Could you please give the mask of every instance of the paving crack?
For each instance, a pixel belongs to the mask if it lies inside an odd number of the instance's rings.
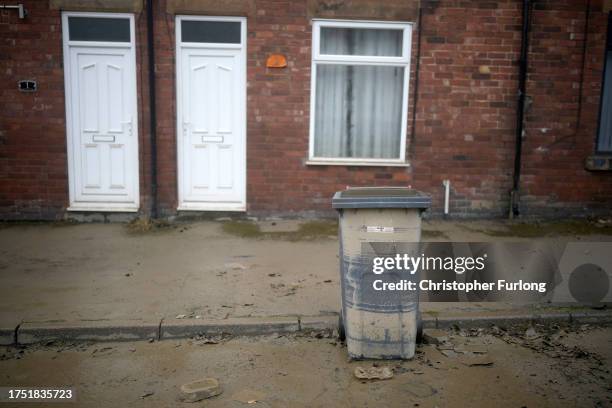
[[[162,333],[162,326],[164,319],[163,317],[162,317],[159,322],[158,326],[157,337],[157,341],[161,341]]]
[[[17,325],[14,330],[13,337],[13,344],[18,344],[18,332],[23,322],[24,321],[20,321]]]

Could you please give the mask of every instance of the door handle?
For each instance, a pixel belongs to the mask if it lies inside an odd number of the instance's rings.
[[[132,136],[133,119],[131,116],[130,119],[126,121],[124,121],[120,122],[124,125],[126,125],[128,135]]]
[[[191,124],[188,120],[183,120],[182,125],[183,129],[183,132],[184,136],[187,136],[190,128]]]

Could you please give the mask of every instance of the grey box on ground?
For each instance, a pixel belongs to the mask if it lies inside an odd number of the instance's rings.
[[[337,192],[332,199],[332,207],[338,211],[340,219],[340,236],[341,254],[340,265],[342,300],[342,320],[346,336],[348,353],[353,358],[401,358],[408,359],[414,357],[417,333],[418,302],[414,293],[405,293],[396,298],[397,304],[390,304],[385,292],[373,292],[366,282],[372,275],[371,266],[362,252],[362,244],[376,242],[420,242],[421,232],[421,212],[431,205],[431,198],[418,191],[409,188],[393,187],[360,187]]]

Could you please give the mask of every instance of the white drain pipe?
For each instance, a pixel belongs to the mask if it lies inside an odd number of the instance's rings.
[[[448,180],[443,180],[443,185],[445,189],[444,202],[444,215],[448,215],[449,213],[450,190],[450,180],[446,179]]]

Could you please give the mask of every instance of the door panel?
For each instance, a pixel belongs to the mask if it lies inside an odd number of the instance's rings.
[[[210,189],[210,164],[211,160],[210,153],[211,150],[207,145],[200,144],[193,146],[192,153],[190,157],[191,167],[191,174],[192,194],[197,194],[197,190],[204,191]]]
[[[109,132],[122,133],[123,131],[124,116],[125,108],[123,103],[125,99],[122,94],[122,92],[125,88],[124,79],[125,73],[123,68],[109,63],[107,66],[107,96],[106,101],[108,105],[108,128]]]
[[[183,48],[179,52],[181,70],[179,74],[179,96],[181,100],[178,113],[182,128],[179,133],[179,159],[180,207],[187,209],[243,210],[245,205],[245,171],[246,167],[245,146],[245,93],[244,50],[238,49]]]
[[[71,180],[72,184],[71,207],[87,209],[90,204],[97,209],[103,209],[107,204],[110,211],[120,204],[126,208],[138,208],[137,138],[133,131],[134,125],[133,120],[136,116],[135,105],[135,69],[133,55],[129,48],[81,47],[70,47],[70,105],[69,119],[71,123]]]
[[[83,64],[81,60],[81,65],[77,67],[79,79],[73,86],[77,86],[79,91],[76,102],[75,110],[81,110],[81,127],[84,132],[98,132],[99,104],[99,97],[98,84],[100,80],[99,75],[98,63]]]
[[[90,189],[100,189],[102,184],[101,177],[100,157],[99,146],[95,144],[85,144],[85,153],[82,161],[84,178],[84,187]]]

